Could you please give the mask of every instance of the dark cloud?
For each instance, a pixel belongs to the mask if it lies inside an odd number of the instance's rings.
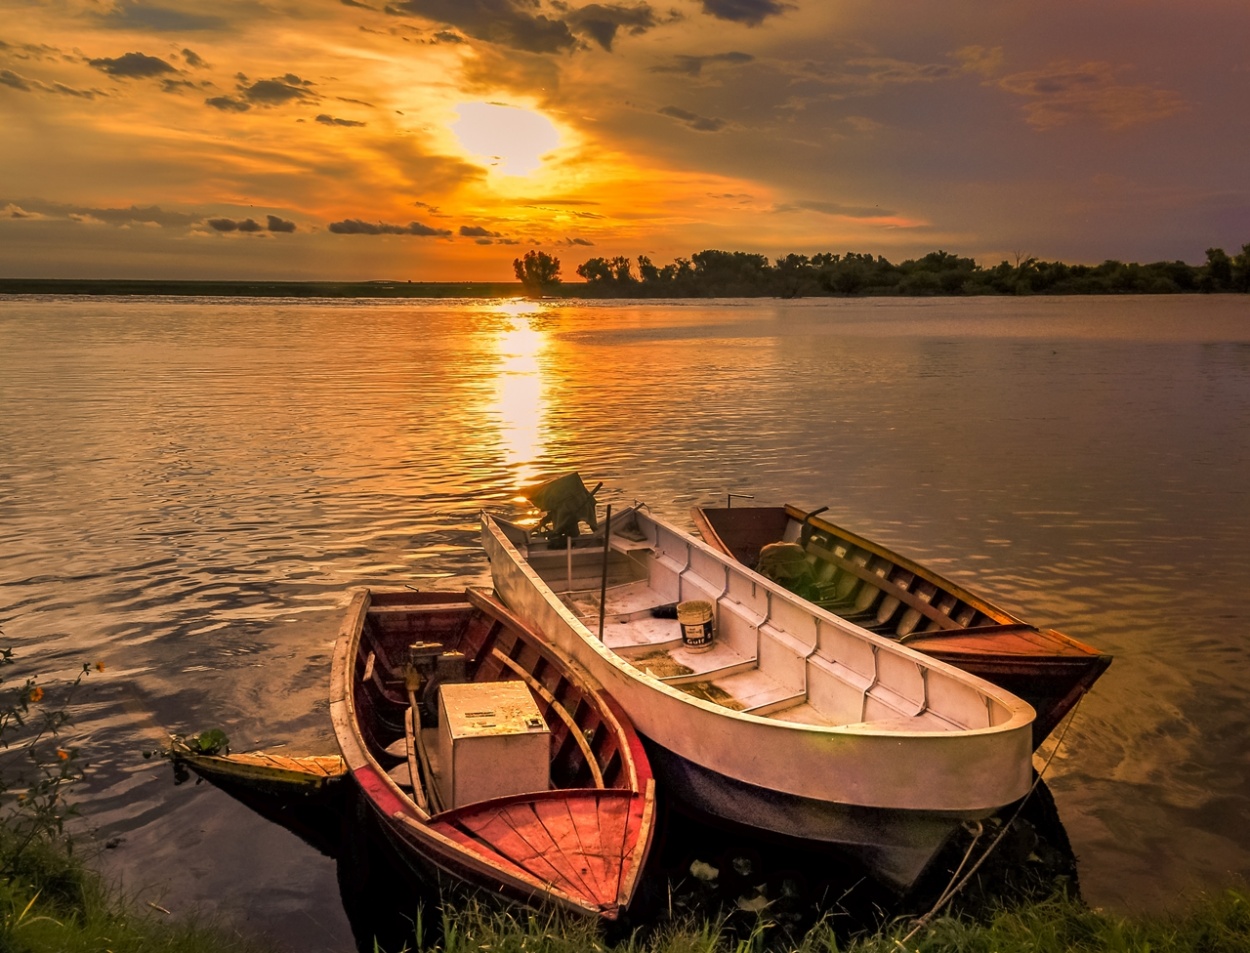
[[[576,9],[559,0],[551,4],[552,16],[542,13],[540,0],[402,0],[385,6],[385,11],[394,15],[414,15],[446,24],[473,38],[532,53],[557,53],[579,48],[578,37],[587,37],[609,52],[620,31],[639,36],[663,22],[681,18],[675,11],[662,20],[648,3],[592,3]],[[433,34],[435,42],[464,43],[463,37],[447,29]]]
[[[322,124],[334,126],[351,127],[360,127],[365,125],[364,122],[333,117],[327,114],[320,114],[316,117],[315,121]]]
[[[63,50],[47,44],[21,43],[15,44],[0,40],[0,49],[17,59],[42,61],[47,60],[63,60],[69,58]]]
[[[436,229],[414,221],[405,226],[382,223],[372,223],[357,219],[348,219],[331,223],[328,227],[333,234],[387,235],[385,234],[448,237],[452,234],[450,230]]]
[[[203,88],[212,86],[211,81],[206,81],[196,82],[191,80],[181,79],[163,79],[160,84],[162,91],[171,93],[180,92],[184,90],[199,90]]]
[[[206,225],[217,233],[291,233],[296,231],[296,224],[271,214],[263,224],[252,218],[235,219],[226,217],[204,218],[200,216],[164,210],[157,206],[120,208],[100,208],[62,204],[32,199],[10,202],[0,197],[0,216],[8,218],[80,224],[109,225],[119,228],[139,226],[170,228],[184,228],[195,225]]]
[[[191,13],[131,0],[122,0],[100,18],[107,27],[119,29],[165,32],[182,32],[225,29],[229,24],[220,17]]]
[[[234,232],[251,233],[269,232],[290,233],[295,231],[295,224],[270,214],[267,218],[267,224],[263,225],[251,218],[239,220],[227,218],[214,218],[206,220],[206,224],[216,231],[226,233]]]
[[[517,244],[518,240],[504,237],[501,233],[491,231],[481,226],[460,226],[458,232],[459,236],[473,238],[477,245],[490,245],[495,244],[506,245]]]
[[[122,78],[150,78],[160,76],[166,73],[176,73],[177,69],[162,59],[138,52],[129,52],[120,57],[112,58],[95,58],[87,60],[87,64],[112,76]]]
[[[82,223],[91,221],[122,227],[137,225],[165,227],[185,227],[201,220],[198,216],[164,210],[157,206],[120,208],[101,208],[64,204],[32,199],[21,199],[20,206],[10,203],[10,208],[18,208],[24,214],[16,217],[28,217],[40,219],[66,220]]]
[[[374,8],[364,3],[358,2],[358,0],[340,0],[341,4],[346,6],[371,10],[375,9]]]
[[[196,53],[188,48],[184,48],[181,52],[182,57],[187,64],[194,68],[208,68],[208,64]]]
[[[724,119],[703,117],[675,106],[667,106],[657,110],[660,114],[680,121],[690,129],[701,132],[716,132],[727,126]]]
[[[314,84],[289,73],[282,77],[256,81],[250,85],[240,87],[241,95],[250,103],[254,105],[269,106],[280,105],[299,100],[306,100],[313,97],[309,88]]]
[[[238,76],[237,96],[220,96],[206,99],[205,104],[223,111],[244,112],[250,109],[253,105],[267,108],[291,103],[316,101],[317,97],[311,90],[313,83],[290,73],[280,77],[251,82],[241,72]]]
[[[33,91],[31,86],[27,80],[12,71],[5,69],[0,69],[0,84],[12,87],[19,90],[28,92]]]
[[[107,95],[99,90],[82,90],[70,87],[58,82],[46,88],[54,94],[65,95],[81,98],[89,99],[93,99],[97,96]]]
[[[535,0],[403,0],[386,6],[387,12],[399,15],[413,15],[450,25],[472,37],[518,50],[535,53],[557,53],[573,49],[577,42],[566,21],[527,11],[538,8]]]
[[[563,243],[564,244],[570,246],[584,246],[593,247],[595,242],[582,238],[566,238]]]
[[[702,56],[684,55],[679,55],[674,58],[673,64],[650,67],[650,71],[658,73],[675,73],[695,77],[699,76],[706,65],[721,64],[740,65],[751,62],[755,59],[751,54],[731,51],[723,53]]]
[[[205,104],[223,111],[234,112],[243,112],[248,111],[251,107],[247,102],[228,96],[219,96],[206,99]]]
[[[632,35],[640,35],[657,26],[659,21],[651,7],[645,3],[630,7],[617,4],[603,4],[593,3],[569,13],[568,22],[576,32],[588,35],[604,49],[610,51],[618,30],[625,29]]]
[[[703,0],[703,12],[721,19],[743,23],[749,26],[760,25],[767,17],[780,15],[788,9],[793,9],[793,5],[775,0]]]

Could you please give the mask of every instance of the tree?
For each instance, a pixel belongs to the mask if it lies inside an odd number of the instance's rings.
[[[632,262],[627,256],[615,256],[608,264],[610,270],[615,281],[620,284],[627,284],[635,281],[632,271]]]
[[[1250,244],[1244,244],[1239,253],[1232,259],[1231,278],[1232,287],[1242,292],[1250,292]]]
[[[1207,274],[1215,291],[1228,287],[1232,281],[1232,261],[1222,248],[1208,248],[1206,252],[1207,260]]]
[[[560,263],[558,259],[536,250],[529,250],[522,259],[514,259],[513,266],[517,278],[529,293],[539,293],[560,283]]]
[[[590,284],[604,284],[612,280],[613,274],[609,262],[600,256],[588,260],[577,267],[576,272]]]

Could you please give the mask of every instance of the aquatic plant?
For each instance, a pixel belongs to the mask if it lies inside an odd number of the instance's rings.
[[[64,822],[77,812],[65,796],[65,788],[83,776],[78,749],[63,743],[61,731],[70,721],[68,706],[74,693],[93,666],[85,663],[57,706],[51,704],[37,678],[27,674],[16,687],[8,686],[0,675],[0,782],[0,816],[3,820],[3,835],[0,839],[0,877],[10,877],[26,852],[36,843],[56,840],[63,844],[66,851],[72,853],[73,841],[65,835]],[[12,648],[0,648],[0,669],[10,668],[17,663]],[[95,667],[102,671],[102,662]]]

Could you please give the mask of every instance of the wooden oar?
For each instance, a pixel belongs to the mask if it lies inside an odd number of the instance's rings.
[[[408,736],[408,752],[410,771],[413,776],[413,787],[419,806],[431,813],[440,813],[444,808],[433,775],[421,728],[419,709],[414,690],[410,687],[407,692],[410,706],[405,719],[405,725]],[[420,762],[420,772],[416,771],[417,766],[414,762],[414,748],[416,760]],[[426,782],[423,787],[422,776]]]

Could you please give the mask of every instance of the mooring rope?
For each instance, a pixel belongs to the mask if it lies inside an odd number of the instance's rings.
[[[897,946],[905,950],[905,944],[922,930],[928,927],[933,919],[966,885],[1008,832],[1040,784],[1062,744],[1084,698],[1083,694],[1066,718],[1063,730],[1033,783],[1007,822],[970,869],[961,878],[960,873],[975,849],[984,827],[979,820],[972,842],[953,874],[951,880],[931,909],[917,920],[909,933],[900,940],[894,940]]]

